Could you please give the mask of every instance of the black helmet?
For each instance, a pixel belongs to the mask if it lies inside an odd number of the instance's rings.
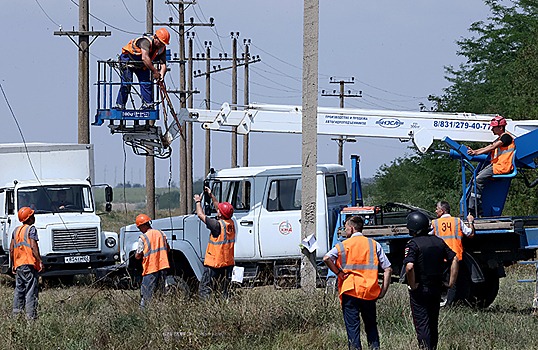
[[[430,225],[428,217],[420,211],[415,211],[410,213],[407,217],[407,227],[409,230],[411,235],[420,235],[421,233],[425,233],[429,229]]]

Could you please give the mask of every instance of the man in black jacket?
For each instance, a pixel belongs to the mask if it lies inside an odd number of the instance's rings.
[[[458,260],[455,254],[440,237],[429,235],[430,227],[429,219],[423,213],[416,211],[409,214],[407,218],[407,227],[413,238],[406,244],[404,263],[409,290],[412,315],[420,349],[436,349],[438,341],[438,322],[444,268],[446,263],[450,263],[450,272],[449,287],[453,286],[456,280],[458,271]]]

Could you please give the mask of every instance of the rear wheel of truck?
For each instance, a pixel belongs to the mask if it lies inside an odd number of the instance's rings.
[[[468,297],[464,300],[469,304],[474,307],[481,308],[485,308],[491,305],[495,299],[498,293],[499,287],[499,277],[497,271],[494,269],[484,268],[483,271],[485,282],[475,283],[468,279],[469,285],[469,290]]]

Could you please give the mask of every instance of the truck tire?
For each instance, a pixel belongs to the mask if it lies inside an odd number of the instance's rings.
[[[491,305],[495,299],[498,293],[499,287],[499,277],[497,271],[494,269],[484,268],[483,270],[485,281],[478,283],[474,283],[469,280],[469,294],[466,300],[468,304],[474,307],[481,308],[485,308]]]

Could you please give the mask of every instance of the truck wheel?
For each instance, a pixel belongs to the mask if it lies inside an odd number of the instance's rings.
[[[471,306],[481,308],[485,308],[492,304],[496,297],[498,293],[499,287],[499,277],[496,270],[485,268],[483,270],[485,281],[480,283],[474,283],[470,280],[470,288],[468,297],[466,300]]]

